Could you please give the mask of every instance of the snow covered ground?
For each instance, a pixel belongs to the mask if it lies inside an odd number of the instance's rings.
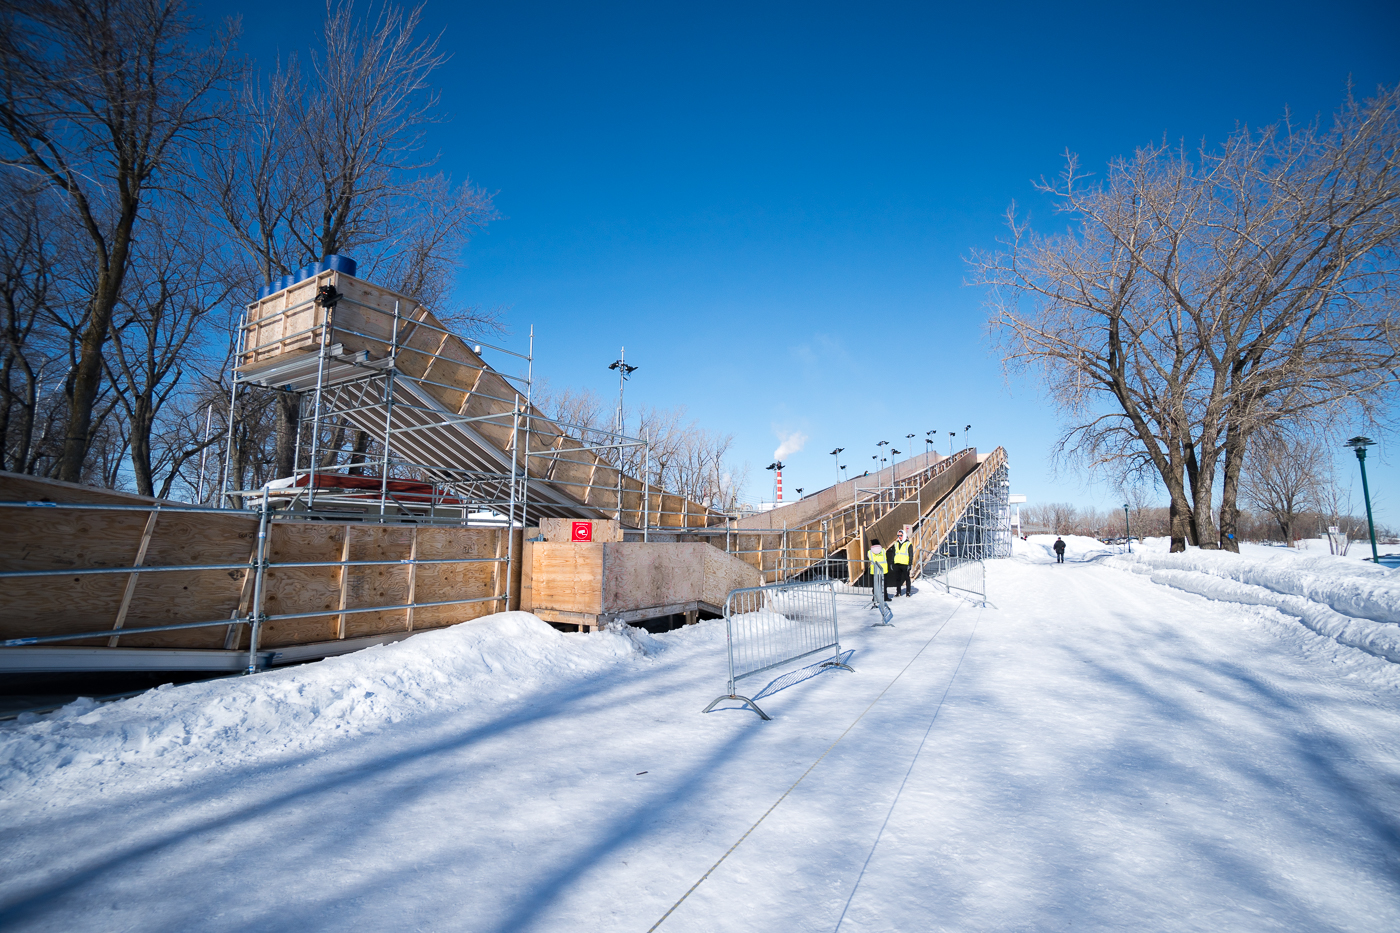
[[[1191,930],[1400,930],[1400,665],[1385,659],[1383,634],[1400,627],[1400,591],[1379,568],[1264,548],[1241,555],[1169,554],[1153,542],[1130,558],[1086,539],[1071,539],[1068,563],[1055,566],[1045,538],[1017,544],[1017,557],[988,565],[989,609],[924,589],[894,603],[896,627],[877,629],[857,598],[841,599],[843,642],[854,670],[784,678],[760,700],[772,723],[744,711],[698,712],[725,688],[722,621],[668,634],[561,635],[526,614],[507,614],[305,667],[161,690],[101,707],[84,704],[0,729],[0,929],[60,931],[647,930],[740,839],[744,840],[660,927],[660,931]]]

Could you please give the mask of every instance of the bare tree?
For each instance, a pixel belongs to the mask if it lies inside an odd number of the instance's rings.
[[[1382,409],[1397,378],[1395,215],[1400,193],[1396,161],[1400,92],[1393,88],[1362,104],[1349,99],[1332,126],[1240,128],[1215,150],[1151,146],[1111,165],[1106,182],[1091,185],[1071,155],[1060,179],[1038,186],[1079,222],[1075,231],[1056,237],[1037,236],[1012,214],[1010,251],[975,258],[978,279],[990,288],[993,314],[1009,367],[1032,367],[1046,374],[1070,423],[1060,450],[1082,454],[1092,466],[1129,474],[1151,468],[1170,496],[1172,548],[1217,547],[1221,534],[1233,548],[1239,477],[1250,437],[1274,424],[1319,422],[1343,412],[1370,419]],[[1224,459],[1222,523],[1217,532],[1212,497]]]
[[[63,228],[47,215],[44,192],[14,177],[0,178],[0,468],[30,473],[49,452],[44,444],[36,444],[36,432],[42,432],[42,407],[52,407],[54,385],[61,385],[66,368],[65,331],[56,324],[53,303],[62,299],[65,260],[72,258],[62,235]]]
[[[1079,510],[1073,504],[1059,502],[1055,503],[1041,503],[1027,507],[1025,511],[1027,523],[1047,527],[1054,534],[1068,534],[1076,532],[1079,519]]]
[[[439,97],[431,78],[445,60],[437,37],[419,38],[422,6],[407,11],[386,3],[364,16],[351,2],[328,3],[321,52],[312,54],[309,73],[294,55],[265,75],[251,74],[242,92],[243,119],[232,125],[205,158],[209,191],[248,265],[243,279],[247,289],[332,254],[354,253],[365,276],[419,300],[463,333],[499,328],[498,314],[451,306],[447,300],[459,256],[469,237],[496,216],[489,194],[467,181],[457,183],[431,167],[437,158],[425,151],[426,129],[439,120]],[[284,393],[277,403],[277,473],[292,472],[298,417],[296,399]]]
[[[5,0],[0,5],[0,163],[40,180],[65,198],[74,228],[82,234],[90,271],[76,364],[67,382],[68,416],[58,473],[61,480],[80,481],[91,438],[94,410],[103,376],[102,355],[129,267],[144,200],[177,166],[186,142],[210,118],[210,92],[226,75],[233,30],[225,30],[207,47],[196,41],[197,24],[180,0],[130,0],[118,4],[89,0]]]
[[[228,298],[229,287],[212,261],[213,245],[205,243],[202,229],[183,220],[178,210],[157,213],[148,220],[148,234],[141,243],[113,327],[107,362],[109,379],[124,410],[129,430],[130,458],[138,494],[156,496],[152,436],[164,407],[182,386],[182,377],[189,372],[209,372],[223,360],[208,358],[204,323]],[[167,466],[172,472],[203,449],[203,440],[180,451],[166,449]]]
[[[1316,442],[1269,433],[1255,439],[1241,476],[1243,498],[1269,516],[1277,525],[1286,543],[1294,543],[1299,518],[1302,513],[1317,507],[1320,488],[1320,464],[1324,462],[1326,450]]]

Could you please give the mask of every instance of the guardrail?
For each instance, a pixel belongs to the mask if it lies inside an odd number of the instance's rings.
[[[982,560],[936,555],[923,564],[921,579],[943,586],[946,593],[970,598],[983,607],[987,607],[985,565]]]
[[[737,700],[766,720],[771,719],[752,699],[736,694],[737,681],[785,666],[796,660],[828,650],[834,654],[820,666],[854,670],[841,661],[834,588],[829,581],[811,583],[779,584],[733,590],[727,597],[724,609],[727,630],[728,692],[712,701],[703,712],[710,712],[723,700]]]

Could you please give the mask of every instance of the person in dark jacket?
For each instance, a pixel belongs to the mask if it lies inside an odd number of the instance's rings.
[[[1057,563],[1064,563],[1064,554],[1066,549],[1066,545],[1062,538],[1058,537],[1052,546],[1057,558]]]

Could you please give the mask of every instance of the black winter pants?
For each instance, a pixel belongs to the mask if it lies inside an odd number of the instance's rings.
[[[893,564],[891,568],[891,581],[894,585],[896,597],[899,595],[901,584],[903,587],[905,597],[911,596],[910,566],[906,564]]]

